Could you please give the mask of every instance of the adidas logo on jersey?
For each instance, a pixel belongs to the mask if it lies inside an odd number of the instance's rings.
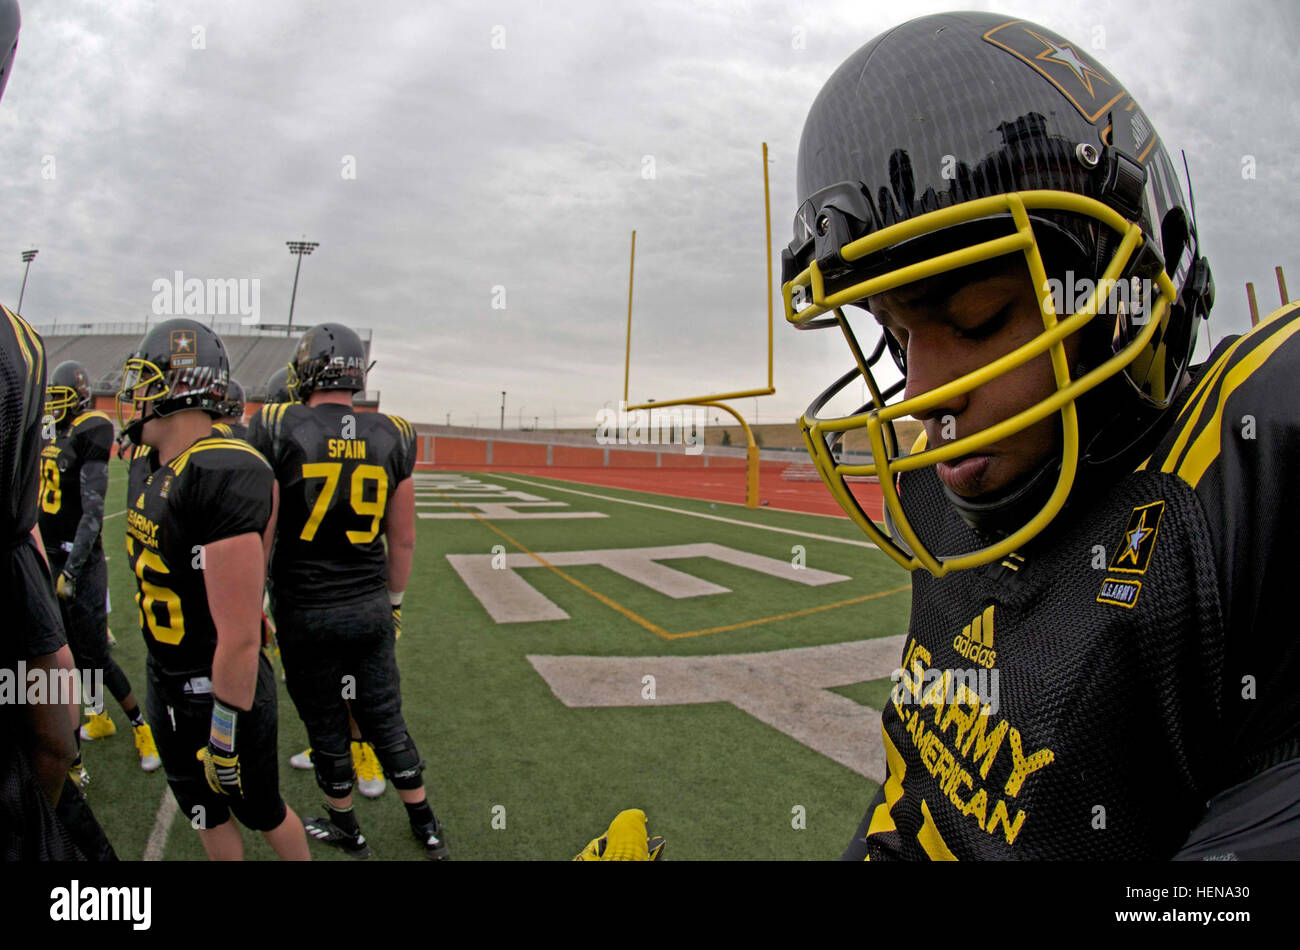
[[[963,657],[986,668],[991,668],[996,660],[996,652],[994,648],[994,605],[990,605],[964,629],[953,641],[953,648]]]

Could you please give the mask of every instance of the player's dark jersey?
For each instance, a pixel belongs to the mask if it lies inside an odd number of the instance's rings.
[[[348,406],[327,403],[310,408],[302,404],[282,404],[263,407],[250,423],[248,439],[270,460],[280,484],[280,504],[271,574],[274,598],[298,604],[339,603],[371,595],[387,586],[387,561],[382,537],[389,500],[398,484],[412,475],[415,455],[413,427],[396,416],[356,411]]]
[[[141,627],[153,666],[164,675],[179,677],[210,675],[216,639],[203,577],[203,545],[248,533],[262,534],[270,520],[274,476],[263,457],[242,441],[204,437],[163,467],[152,449],[132,461],[129,478],[126,542],[129,565],[136,578]]]
[[[21,542],[37,523],[37,496],[46,374],[44,347],[41,339],[21,317],[0,304],[0,519],[0,541],[7,547]]]
[[[247,440],[248,427],[241,423],[215,423],[212,428],[214,435],[224,438],[231,438],[243,440]]]
[[[938,578],[915,572],[911,621],[894,694],[882,717],[888,775],[846,857],[919,859],[1170,858],[1184,842],[1212,795],[1300,753],[1300,695],[1294,687],[1300,659],[1288,595],[1300,562],[1294,543],[1300,521],[1300,306],[1286,308],[1243,337],[1224,342],[1198,370],[1150,458],[1102,497],[1063,512],[1045,533],[1003,562]],[[912,525],[925,524],[924,541],[946,555],[980,545],[946,501],[932,468],[904,475],[899,490]]]
[[[74,541],[82,515],[82,501],[80,488],[82,467],[87,462],[107,462],[113,441],[113,426],[108,416],[100,411],[88,411],[75,418],[67,428],[60,431],[54,441],[45,446],[41,454],[39,512],[41,535],[47,551],[55,551]]]

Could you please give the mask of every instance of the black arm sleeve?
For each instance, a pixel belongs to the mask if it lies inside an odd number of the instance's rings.
[[[82,514],[79,522],[72,549],[63,570],[75,581],[88,561],[102,530],[104,503],[108,482],[108,467],[106,461],[85,461],[81,467],[80,488]]]

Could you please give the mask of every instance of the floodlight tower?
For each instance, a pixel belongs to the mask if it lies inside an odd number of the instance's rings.
[[[291,254],[295,254],[298,258],[295,273],[288,324],[293,325],[293,314],[297,288],[302,259],[303,255],[310,255],[315,248],[319,246],[319,242],[295,241],[286,242]]]
[[[18,305],[18,311],[21,315],[22,309],[22,302],[31,262],[38,254],[38,249],[32,249],[21,252],[22,261],[26,264]]]

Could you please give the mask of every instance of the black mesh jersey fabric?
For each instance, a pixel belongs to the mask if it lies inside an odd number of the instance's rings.
[[[890,775],[867,820],[866,852],[879,858],[1046,859],[1061,858],[1161,859],[1172,856],[1198,818],[1226,765],[1221,737],[1223,628],[1214,557],[1202,508],[1188,484],[1166,473],[1139,471],[1123,479],[1109,495],[1054,526],[1051,537],[998,564],[937,579],[917,571],[900,683],[882,717]],[[902,492],[909,517],[935,525],[955,544],[968,528],[953,514],[931,469],[905,477]]]

